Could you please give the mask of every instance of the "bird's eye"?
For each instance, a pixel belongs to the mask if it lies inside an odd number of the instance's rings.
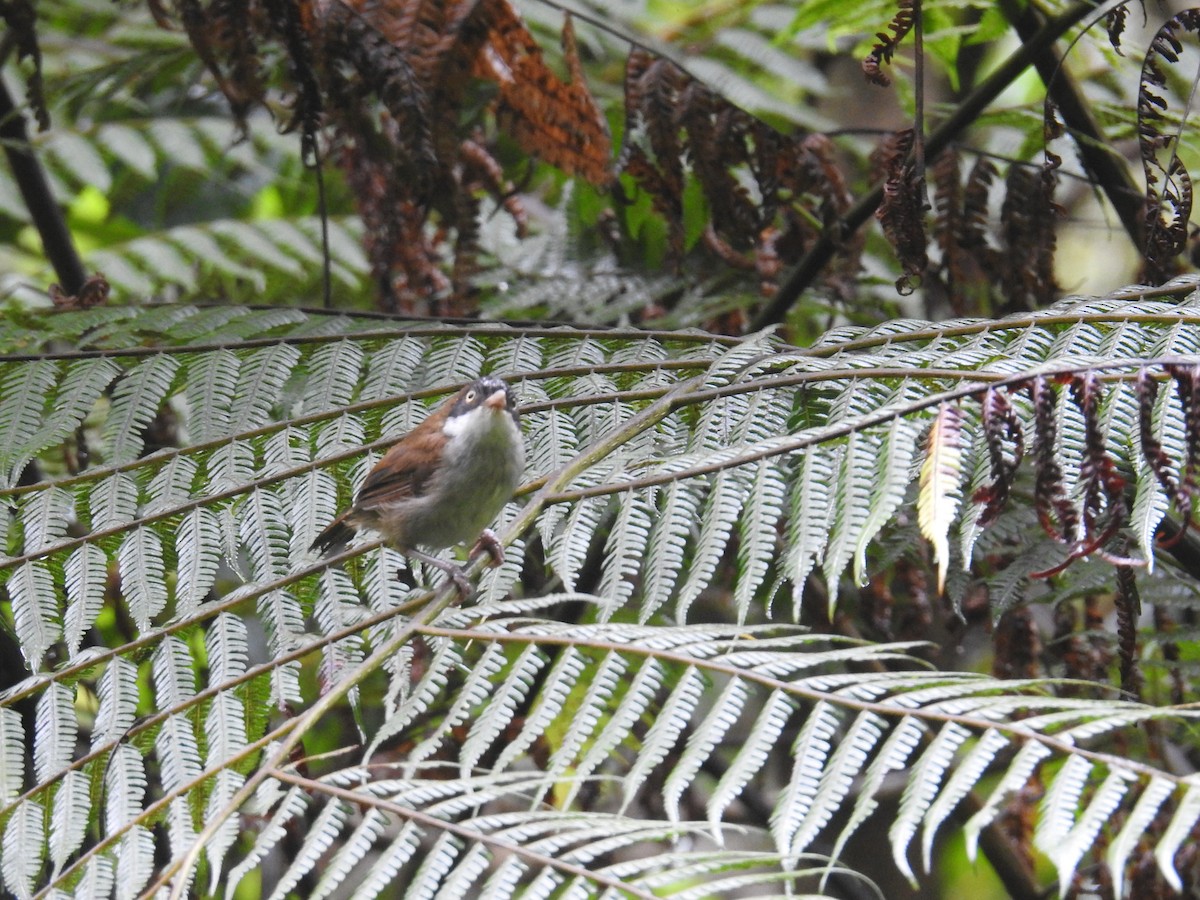
[[[466,393],[464,400],[468,403],[470,403],[474,401],[476,397],[476,392],[473,388]]]

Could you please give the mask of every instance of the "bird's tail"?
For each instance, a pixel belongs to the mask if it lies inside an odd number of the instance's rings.
[[[325,556],[339,550],[351,541],[357,529],[346,521],[347,517],[344,513],[336,519],[319,534],[313,542],[309,549],[322,551]]]

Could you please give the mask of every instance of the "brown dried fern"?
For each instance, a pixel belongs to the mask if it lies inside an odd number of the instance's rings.
[[[1200,10],[1191,9],[1180,12],[1161,26],[1152,41],[1143,60],[1137,100],[1137,134],[1146,183],[1145,206],[1145,231],[1143,249],[1147,280],[1157,283],[1178,272],[1178,257],[1187,246],[1187,234],[1192,206],[1192,184],[1190,174],[1176,152],[1180,124],[1173,134],[1163,130],[1168,123],[1165,113],[1169,107],[1165,67],[1177,63],[1184,47],[1179,32],[1194,33],[1200,31]]]

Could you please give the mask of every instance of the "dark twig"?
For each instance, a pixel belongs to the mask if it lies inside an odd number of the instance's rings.
[[[16,108],[6,84],[0,77],[0,139],[11,170],[42,241],[45,254],[53,266],[59,282],[67,295],[77,295],[86,280],[86,273],[61,210],[54,199],[44,172],[29,143],[24,115]]]

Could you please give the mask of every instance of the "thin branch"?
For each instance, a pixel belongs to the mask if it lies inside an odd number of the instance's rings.
[[[5,82],[0,77],[0,139],[11,170],[42,242],[44,252],[53,265],[56,275],[66,294],[76,295],[86,281],[86,271],[76,249],[62,212],[54,198],[44,171],[29,142],[24,114],[17,109]]]

